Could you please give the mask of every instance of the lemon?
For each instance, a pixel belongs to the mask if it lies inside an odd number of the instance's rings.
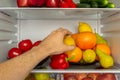
[[[94,62],[96,57],[96,53],[92,50],[90,49],[88,49],[84,51],[83,54],[83,60],[87,63],[93,63]]]
[[[92,32],[92,30],[91,26],[87,23],[83,22],[79,22],[78,31],[81,32]]]
[[[75,44],[75,43],[74,39],[70,36],[66,36],[64,40],[64,43],[69,46],[74,46]]]

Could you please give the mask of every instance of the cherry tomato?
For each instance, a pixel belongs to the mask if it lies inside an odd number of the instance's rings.
[[[8,58],[10,58],[10,59],[20,55],[22,54],[22,51],[18,48],[14,48],[16,47],[12,48],[8,51]]]
[[[37,41],[32,45],[34,46],[38,46],[42,41]]]
[[[20,49],[24,52],[30,50],[32,47],[32,41],[29,39],[24,40],[20,41],[18,45]]]

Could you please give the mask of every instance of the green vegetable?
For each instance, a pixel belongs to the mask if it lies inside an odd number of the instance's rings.
[[[110,2],[109,2],[106,7],[107,8],[115,8],[115,4],[114,4]]]
[[[96,2],[91,2],[91,8],[98,8],[98,3]]]
[[[82,3],[81,4],[77,4],[77,7],[80,8],[90,8],[90,4]]]
[[[80,0],[80,3],[88,3],[92,0]]]

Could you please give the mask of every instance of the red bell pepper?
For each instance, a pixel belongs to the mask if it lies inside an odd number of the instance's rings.
[[[54,69],[65,69],[69,67],[69,62],[67,61],[67,57],[68,58],[66,54],[62,53],[63,54],[53,55],[51,58],[50,67]]]

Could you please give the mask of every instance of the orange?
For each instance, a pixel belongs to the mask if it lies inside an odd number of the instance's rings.
[[[111,52],[110,47],[106,44],[97,44],[95,48],[96,49],[97,48],[101,50],[103,52],[109,55],[111,54]],[[97,60],[99,60],[97,56],[96,59]]]
[[[67,54],[68,58],[70,59],[69,62],[75,62],[75,63],[79,62],[82,58],[82,50],[80,48],[76,47],[74,50],[68,51],[64,53]]]
[[[76,43],[76,44],[79,48],[84,50],[93,48],[96,44],[96,37],[94,33],[90,32],[82,32],[77,36]]]
[[[79,33],[75,33],[70,36],[72,37],[75,41]]]

